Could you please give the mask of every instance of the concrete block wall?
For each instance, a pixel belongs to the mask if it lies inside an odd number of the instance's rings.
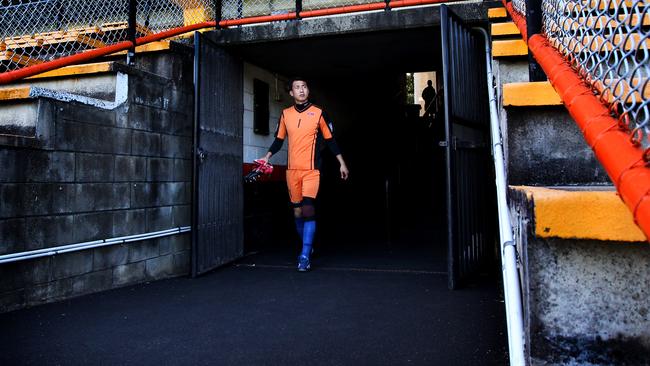
[[[35,143],[12,143],[10,137],[4,135],[0,149],[0,236],[0,255],[74,243],[149,232],[191,224],[191,164],[193,100],[191,78],[175,80],[132,69],[129,73],[129,101],[114,110],[104,110],[82,104],[61,102],[42,98],[38,101],[39,121],[35,124],[53,133],[39,134]],[[190,235],[185,234],[7,264],[0,264],[0,312],[126,285],[188,273],[190,260]],[[191,73],[191,58],[179,55],[186,70]]]
[[[249,163],[265,155],[273,141],[277,125],[283,109],[293,104],[293,100],[286,90],[286,86],[287,78],[276,75],[249,63],[244,63],[244,114],[243,118],[244,124],[244,162]],[[254,133],[254,111],[253,80],[256,79],[266,82],[269,86],[269,135],[261,135]],[[287,165],[287,145],[286,141],[283,147],[271,160],[271,163],[275,165]]]

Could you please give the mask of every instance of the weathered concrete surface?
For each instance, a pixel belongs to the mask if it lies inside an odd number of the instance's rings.
[[[14,103],[1,103],[0,108],[2,112],[0,115],[0,133],[2,134],[34,137],[36,132],[36,125],[38,110],[38,103],[36,102],[27,100]]]
[[[542,107],[510,108],[506,109],[507,117],[508,183],[512,185],[574,185],[611,184],[611,181],[587,144],[577,126],[563,106],[557,107]]]
[[[590,240],[542,239],[534,236],[535,220],[533,208],[534,202],[526,198],[523,193],[510,190],[511,215],[516,226],[516,239],[522,265],[522,276],[528,351],[532,365],[562,364],[627,365],[645,365],[650,364],[650,247],[647,243],[627,243]]]
[[[128,95],[125,103],[112,110],[102,109],[78,103],[39,98],[34,102],[38,107],[35,137],[0,136],[0,228],[0,255],[80,242],[143,233],[191,224],[191,166],[193,91],[191,75],[175,80],[122,66],[119,70],[128,74]],[[185,274],[189,271],[189,234],[59,255],[52,257],[0,265],[0,312],[149,280]],[[192,74],[192,58],[185,53],[176,56],[174,73]]]
[[[116,77],[114,72],[109,73],[84,75],[83,76],[60,78],[27,80],[19,83],[14,83],[10,85],[0,86],[0,89],[4,88],[8,88],[32,86],[55,90],[63,91],[89,97],[110,100],[115,98],[115,89]]]
[[[440,22],[440,5],[412,8],[394,9],[390,11],[383,11],[363,13],[355,13],[329,17],[307,18],[296,21],[274,22],[263,24],[239,27],[234,27],[207,33],[210,38],[221,44],[227,45],[254,42],[264,42],[295,39],[309,37],[319,37],[352,33],[377,32],[415,28],[439,26]],[[476,24],[487,20],[487,9],[481,1],[458,4],[447,4],[454,14],[460,17],[469,24]]]

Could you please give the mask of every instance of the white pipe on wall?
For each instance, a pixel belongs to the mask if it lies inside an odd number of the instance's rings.
[[[185,226],[159,231],[133,235],[86,242],[72,244],[36,250],[9,254],[0,255],[0,264],[13,262],[43,257],[72,252],[81,250],[90,249],[118,244],[123,244],[131,242],[169,236],[191,231],[191,226]]]
[[[493,74],[491,60],[490,40],[486,31],[481,28],[474,28],[482,33],[485,39],[487,77],[490,106],[490,112],[492,147],[495,170],[500,237],[502,266],[508,335],[510,365],[517,366],[526,364],[524,351],[525,343],[523,320],[523,312],[519,273],[517,268],[516,249],[506,196],[507,189],[503,146],[497,109],[497,102],[493,85]]]

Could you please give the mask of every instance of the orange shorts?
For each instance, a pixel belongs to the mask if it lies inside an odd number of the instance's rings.
[[[286,177],[290,201],[295,204],[301,203],[304,197],[316,198],[318,192],[320,179],[320,170],[286,170]]]

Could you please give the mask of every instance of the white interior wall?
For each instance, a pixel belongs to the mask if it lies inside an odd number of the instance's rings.
[[[275,74],[248,63],[244,63],[244,113],[243,117],[244,129],[243,141],[244,145],[244,163],[251,163],[255,160],[265,155],[273,141],[278,121],[282,110],[287,107],[292,105],[292,99],[286,91],[285,86],[287,79],[279,75],[277,79]],[[254,124],[253,105],[254,101],[253,90],[253,79],[261,80],[269,84],[269,135],[260,135],[254,133]],[[283,149],[271,158],[271,163],[275,165],[287,165],[287,143],[285,142]]]

